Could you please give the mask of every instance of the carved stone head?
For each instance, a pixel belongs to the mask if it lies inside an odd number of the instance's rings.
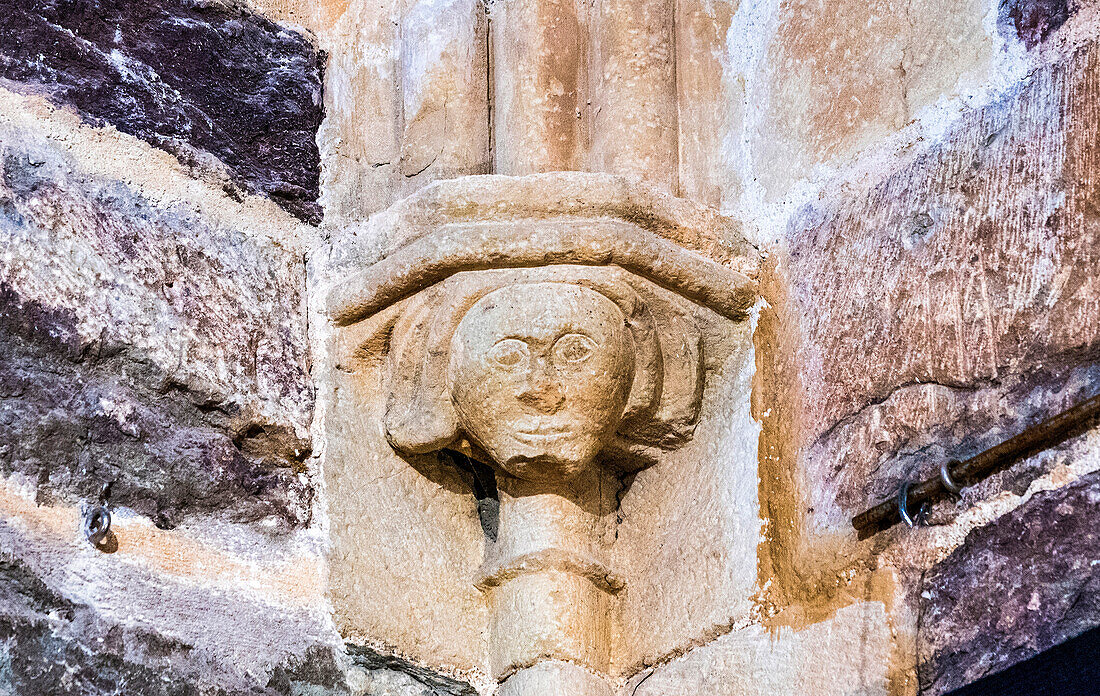
[[[583,286],[549,282],[514,285],[495,290],[478,301],[463,318],[452,340],[448,379],[451,399],[461,427],[468,437],[507,472],[522,479],[569,478],[593,460],[620,425],[634,378],[634,344],[621,309],[607,297]]]
[[[502,179],[485,201],[459,183],[443,184],[404,203],[391,213],[394,236],[403,240],[380,261],[349,277],[329,295],[330,313],[338,326],[350,326],[384,310],[389,317],[382,351],[385,356],[385,436],[394,449],[409,456],[454,448],[521,479],[543,481],[567,480],[596,460],[630,471],[655,463],[662,451],[676,448],[692,437],[702,392],[702,336],[695,315],[704,307],[725,319],[742,319],[756,298],[755,283],[729,266],[687,248],[673,239],[690,240],[713,251],[702,231],[727,223],[711,214],[657,198],[645,201],[648,217],[633,216],[642,203],[591,192],[591,175],[575,190],[570,176],[524,180]],[[555,183],[566,187],[553,195],[539,187]]]
[[[464,273],[417,297],[395,325],[391,341],[391,381],[385,419],[386,436],[395,448],[406,453],[424,453],[446,447],[461,448],[517,477],[529,480],[562,480],[572,477],[605,451],[622,467],[644,466],[652,448],[670,448],[689,438],[694,427],[701,392],[700,335],[689,315],[651,284],[619,269],[558,266],[548,268]]]

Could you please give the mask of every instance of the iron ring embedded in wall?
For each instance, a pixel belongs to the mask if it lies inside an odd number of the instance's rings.
[[[906,479],[899,488],[898,493],[897,506],[902,520],[908,527],[913,528],[919,526],[922,522],[929,509],[927,503],[922,503],[915,516],[909,514],[908,507],[908,493],[912,482]]]
[[[83,527],[85,536],[92,545],[98,547],[107,536],[110,531],[111,521],[111,516],[109,511],[105,506],[99,505],[95,505],[88,508],[85,513]]]
[[[945,489],[951,494],[956,497],[960,497],[963,486],[955,481],[951,475],[951,469],[960,462],[953,460],[942,464],[940,468],[940,479]]]

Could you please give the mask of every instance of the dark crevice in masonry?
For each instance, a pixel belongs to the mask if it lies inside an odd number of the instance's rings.
[[[228,171],[227,193],[239,198],[242,190],[268,196],[289,212],[314,224],[320,222],[319,188],[320,158],[315,136],[323,118],[322,79],[325,57],[304,35],[288,30],[234,2],[184,2],[177,0],[0,0],[0,76],[35,93],[46,93],[53,101],[75,107],[93,125],[108,124],[176,155],[187,167],[219,170],[211,155]]]
[[[97,500],[106,484],[110,484],[110,504],[125,506],[150,517],[160,528],[174,528],[190,515],[215,513],[224,519],[241,522],[279,520],[275,532],[308,524],[312,488],[295,473],[310,452],[309,444],[281,425],[273,425],[196,385],[185,384],[165,372],[139,351],[104,336],[86,343],[78,334],[76,316],[23,300],[7,286],[0,283],[0,473],[20,473],[36,483],[39,503]],[[126,411],[126,418],[113,416],[103,404],[115,404]]]
[[[618,540],[619,530],[625,519],[622,509],[622,503],[637,477],[638,471],[631,471],[617,475],[618,488],[615,492],[615,525],[614,538]]]
[[[500,505],[495,472],[490,466],[469,457],[462,453],[451,450],[441,450],[439,454],[440,459],[463,473],[476,499],[480,523],[486,538],[494,542],[498,539]]]
[[[384,655],[366,647],[348,643],[345,647],[355,666],[371,670],[385,670],[405,674],[427,689],[426,696],[478,696],[477,692],[470,684],[447,677],[403,659]]]

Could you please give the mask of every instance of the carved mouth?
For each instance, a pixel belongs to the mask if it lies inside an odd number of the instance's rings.
[[[514,432],[514,436],[519,440],[525,442],[544,442],[548,440],[561,438],[569,435],[570,431],[565,428],[557,427],[541,426],[533,430],[519,430]]]

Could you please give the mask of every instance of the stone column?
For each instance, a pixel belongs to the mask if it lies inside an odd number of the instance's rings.
[[[675,0],[599,0],[594,21],[593,64],[593,138],[590,167],[593,171],[637,175],[672,193],[676,193],[678,176],[678,117],[674,28]]]
[[[587,109],[585,90],[587,83],[587,31],[582,10],[584,3],[573,0],[504,0],[494,6],[491,24],[494,113],[494,173],[512,175],[581,169],[586,149]]]
[[[409,7],[401,20],[400,69],[402,129],[400,161],[401,189],[411,193],[433,180],[488,172],[489,134],[486,19],[479,0],[418,0]]]
[[[498,480],[500,499],[500,523],[498,540],[488,548],[478,585],[489,593],[492,609],[490,659],[493,675],[502,681],[501,696],[513,694],[552,696],[609,696],[609,615],[614,596],[624,585],[603,559],[601,535],[611,528],[619,483],[601,466],[593,465],[569,482],[535,483],[504,475]]]

